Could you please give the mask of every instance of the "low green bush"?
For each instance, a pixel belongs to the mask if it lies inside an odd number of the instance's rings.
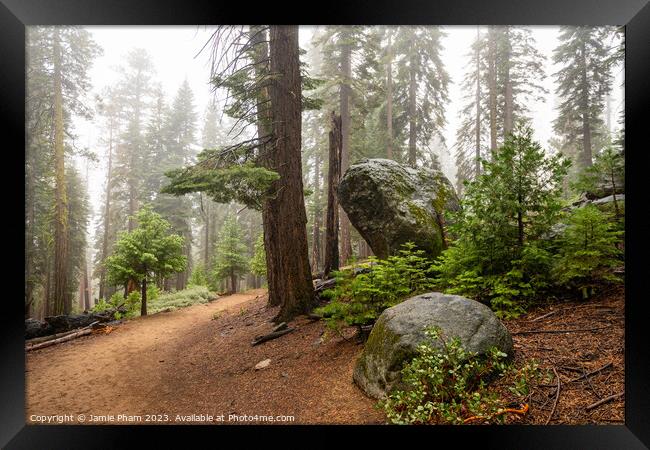
[[[207,303],[212,295],[207,287],[203,286],[194,286],[183,290],[167,293],[162,293],[158,295],[158,297],[152,300],[148,299],[148,314],[154,314],[165,310],[169,311],[197,304]]]
[[[429,275],[429,267],[431,263],[424,255],[423,250],[417,250],[414,244],[408,243],[403,245],[399,253],[384,260],[380,260],[371,256],[367,265],[369,272],[355,275],[356,266],[350,270],[338,271],[333,273],[336,279],[336,284],[334,288],[323,292],[322,297],[331,299],[330,303],[325,306],[316,309],[315,313],[324,317],[329,328],[338,330],[343,324],[359,326],[374,323],[383,310],[396,304],[413,294],[424,292],[432,288],[432,280]]]
[[[487,353],[481,356],[465,350],[458,338],[444,339],[439,328],[431,327],[424,330],[428,339],[419,346],[417,356],[404,366],[401,373],[405,389],[392,392],[386,399],[379,402],[376,407],[383,409],[392,424],[462,424],[476,419],[483,423],[503,423],[505,419],[505,402],[495,390],[488,389],[490,380],[510,373],[515,377],[509,391],[522,401],[529,394],[531,381],[538,376],[537,364],[533,361],[517,371],[507,360],[507,355],[492,347]],[[434,345],[438,339],[443,343],[442,351]]]

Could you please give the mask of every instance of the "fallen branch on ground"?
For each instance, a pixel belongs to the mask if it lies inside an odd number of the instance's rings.
[[[528,322],[535,322],[555,314],[562,310],[555,310],[541,316],[531,320]]]
[[[266,335],[256,337],[250,345],[255,346],[264,342],[278,338],[282,336],[295,330],[295,328],[287,328],[282,330],[281,330],[270,333]]]
[[[25,347],[25,351],[29,351],[47,347],[56,344],[74,339],[81,336],[87,335],[92,333],[91,327],[100,321],[95,321],[87,326],[71,333],[68,333],[64,336],[58,338],[47,340],[43,342]]]
[[[500,415],[508,413],[512,413],[519,414],[523,415],[527,413],[530,405],[526,404],[520,409],[507,408],[501,411],[500,411],[493,415],[488,417],[484,416],[472,416],[464,420],[462,424],[465,424],[475,420],[486,419],[491,419]]]
[[[604,329],[611,328],[611,326],[604,326],[606,327],[601,327],[585,329],[576,329],[554,330],[535,330],[515,332],[511,334],[513,335],[535,334],[546,333],[561,333],[584,332],[591,332]]]
[[[556,395],[552,409],[550,414],[546,421],[545,425],[548,425],[556,409],[558,403],[561,386],[559,375],[556,370],[554,366],[553,371],[557,379],[557,386]]]
[[[613,366],[613,362],[610,362],[598,369],[594,370],[593,371],[582,375],[573,379],[569,380],[569,382],[574,382],[590,376],[602,371],[608,368],[609,367]]]
[[[588,411],[597,407],[603,404],[607,403],[620,397],[624,395],[625,394],[624,390],[623,392],[618,393],[602,399],[586,407],[586,411]]]
[[[33,345],[59,338],[75,333],[79,330],[77,329],[69,331],[58,333],[51,335],[44,336],[31,339],[25,341],[26,346],[33,346]]]

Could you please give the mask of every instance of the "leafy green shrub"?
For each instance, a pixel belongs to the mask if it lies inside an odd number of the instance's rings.
[[[155,284],[151,284],[147,286],[147,297],[148,301],[155,301],[158,297],[160,294],[160,290]]]
[[[191,306],[197,304],[207,303],[211,297],[211,294],[208,288],[204,286],[195,286],[183,290],[160,294],[157,298],[149,303],[149,313],[152,314],[165,310],[169,311],[184,307]]]
[[[95,304],[91,310],[91,312],[96,313],[104,312],[105,311],[109,309],[113,308],[113,305],[102,298],[100,298]]]
[[[553,264],[552,253],[543,246],[541,241],[525,243],[518,258],[511,260],[501,273],[482,273],[485,268],[472,252],[472,248],[460,241],[445,251],[431,267],[432,272],[436,274],[435,283],[444,287],[446,293],[462,295],[489,304],[498,317],[506,319],[515,318],[526,312],[528,305],[551,285],[551,271]]]
[[[505,403],[495,391],[488,390],[488,382],[495,377],[504,375],[513,369],[506,359],[507,355],[494,348],[489,349],[485,355],[479,355],[465,350],[458,338],[445,340],[437,326],[425,329],[427,340],[418,347],[418,355],[405,365],[401,372],[405,390],[394,391],[386,399],[379,402],[377,406],[384,410],[391,423],[398,424],[461,424],[473,418],[480,418],[481,422],[501,423],[505,421]],[[537,373],[537,365],[533,362],[516,371],[511,392],[519,398],[528,395],[530,382]],[[443,345],[442,351],[434,345],[438,339]]]
[[[457,238],[432,267],[437,284],[447,292],[466,296],[488,304],[502,318],[516,317],[525,311],[529,303],[540,297],[550,285],[550,272],[552,264],[551,243],[545,238],[562,215],[562,185],[569,163],[560,155],[548,156],[537,142],[533,141],[531,127],[519,124],[495,153],[491,162],[483,161],[483,173],[468,185],[460,213],[453,215],[449,233]]]
[[[321,296],[332,299],[328,305],[316,309],[316,313],[326,318],[327,325],[333,329],[339,329],[342,324],[361,326],[372,323],[376,320],[383,310],[400,302],[412,294],[429,290],[432,286],[432,281],[428,274],[428,270],[431,262],[424,256],[424,251],[416,249],[414,243],[405,243],[397,255],[389,256],[385,261],[370,256],[368,266],[369,272],[355,275],[353,270],[338,271],[333,273],[336,278],[335,288],[325,291]]]
[[[190,277],[188,281],[188,287],[199,286],[208,286],[208,281],[205,269],[203,264],[198,263],[193,269]]]
[[[593,292],[595,285],[600,282],[620,282],[621,280],[610,272],[612,268],[621,265],[621,261],[617,258],[621,253],[616,245],[620,238],[622,231],[616,231],[610,217],[593,205],[587,205],[581,208],[576,209],[568,219],[566,229],[561,239],[561,246],[554,270],[556,281],[561,285],[580,290],[584,298],[589,297]]]

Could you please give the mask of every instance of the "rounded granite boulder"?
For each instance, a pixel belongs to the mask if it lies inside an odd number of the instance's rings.
[[[438,326],[446,338],[458,337],[466,350],[483,355],[490,347],[495,347],[510,356],[514,353],[511,335],[487,305],[459,296],[433,292],[412,297],[397,305],[387,309],[380,315],[371,332],[353,372],[354,381],[365,393],[374,398],[383,398],[391,391],[399,387],[401,371],[405,363],[417,355],[417,347],[426,340],[424,329],[430,326]],[[438,341],[434,344],[442,348],[442,344]]]

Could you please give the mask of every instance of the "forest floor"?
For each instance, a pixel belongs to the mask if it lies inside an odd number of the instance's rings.
[[[352,383],[352,370],[362,347],[353,337],[354,329],[344,330],[344,337],[325,334],[325,324],[300,317],[289,324],[297,330],[276,339],[251,347],[253,337],[270,332],[273,327],[270,321],[278,311],[278,307],[267,307],[265,290],[254,290],[221,298],[213,302],[126,321],[107,334],[96,334],[28,353],[26,359],[26,421],[33,424],[32,415],[73,414],[73,423],[80,423],[79,414],[85,415],[84,423],[154,424],[167,423],[207,423],[202,415],[212,415],[214,424],[269,423],[259,416],[293,416],[293,420],[277,419],[280,423],[321,424],[329,423],[370,424],[385,423],[384,414]],[[588,405],[624,390],[624,290],[618,287],[587,302],[566,302],[538,309],[505,324],[513,335],[517,365],[534,357],[548,378],[533,385],[527,416],[509,418],[508,423],[551,424],[624,423],[624,398],[620,397],[589,410]],[[579,329],[593,331],[517,334],[530,331]],[[272,359],[268,368],[256,370],[255,365],[266,359]],[[586,378],[571,380],[609,364],[606,368]],[[560,378],[560,391],[558,396],[555,371]],[[232,416],[246,416],[248,420],[235,421]],[[152,423],[145,420],[159,414]]]

